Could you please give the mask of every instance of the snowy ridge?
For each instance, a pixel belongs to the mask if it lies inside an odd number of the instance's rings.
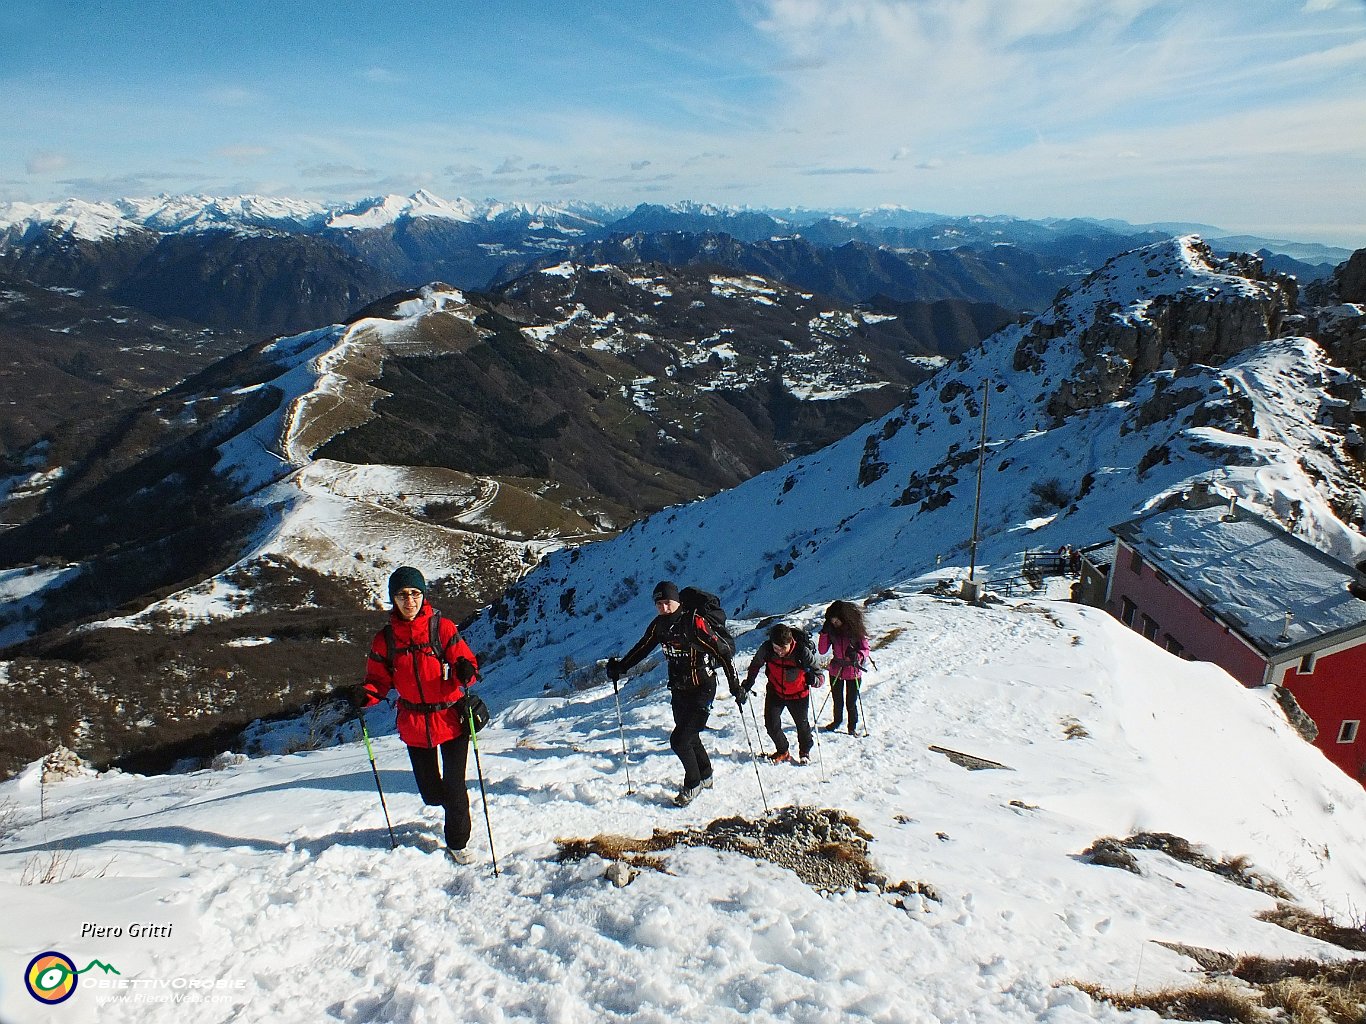
[[[252,504],[266,512],[263,524],[236,562],[218,575],[177,592],[132,615],[101,620],[85,628],[149,628],[167,618],[182,625],[240,615],[251,607],[234,578],[245,568],[278,555],[328,576],[357,580],[367,592],[383,596],[385,579],[395,566],[403,563],[450,567],[441,575],[468,592],[477,592],[476,573],[516,578],[526,566],[569,540],[557,532],[545,537],[509,535],[489,512],[500,492],[500,484],[446,469],[376,465],[358,466],[312,457],[315,450],[347,426],[365,422],[384,393],[373,386],[388,353],[421,354],[431,349],[411,328],[421,318],[440,314],[464,321],[473,330],[473,314],[459,290],[430,287],[396,306],[393,319],[372,317],[279,339],[263,347],[262,353],[278,361],[279,375],[252,390],[270,389],[279,395],[270,412],[220,446],[215,471],[231,478]],[[425,505],[439,501],[464,508],[441,525],[425,519]]]

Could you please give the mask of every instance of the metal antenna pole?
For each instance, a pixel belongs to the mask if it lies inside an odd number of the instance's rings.
[[[970,566],[969,581],[975,580],[975,567],[979,533],[979,522],[986,438],[988,401],[990,380],[983,383],[983,397],[981,421],[981,435],[979,445],[979,460],[976,485],[976,495],[970,551]]]

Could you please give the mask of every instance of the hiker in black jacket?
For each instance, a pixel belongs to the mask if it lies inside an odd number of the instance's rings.
[[[653,590],[653,597],[657,613],[638,642],[621,658],[608,658],[607,671],[615,686],[623,673],[641,661],[656,647],[662,647],[667,657],[669,687],[675,726],[670,735],[670,746],[684,766],[684,781],[674,801],[680,806],[688,805],[703,789],[712,787],[712,764],[699,736],[706,726],[717,689],[713,661],[721,666],[733,691],[738,685],[738,680],[726,651],[709,629],[702,616],[682,610],[679,590],[672,581],[660,581]]]

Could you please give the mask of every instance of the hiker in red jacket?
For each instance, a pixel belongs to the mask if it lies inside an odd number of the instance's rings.
[[[845,716],[846,703],[848,714],[848,733],[855,736],[859,713],[862,675],[870,656],[870,648],[862,611],[855,605],[846,601],[835,601],[827,609],[823,626],[819,634],[818,647],[821,654],[830,651],[833,655],[828,667],[833,701],[833,720],[822,728],[826,731],[834,731],[839,728]]]
[[[460,863],[470,863],[474,856],[465,850],[471,834],[471,815],[465,780],[469,740],[463,714],[463,696],[477,676],[477,661],[452,621],[441,616],[426,601],[427,584],[420,570],[404,565],[393,572],[387,585],[392,604],[388,624],[376,634],[370,649],[365,680],[358,693],[357,704],[362,710],[380,702],[392,689],[397,691],[397,731],[407,747],[420,795],[426,805],[445,807],[444,833],[448,855]]]
[[[748,698],[760,671],[765,671],[767,681],[764,712],[765,729],[776,747],[769,759],[776,763],[792,761],[781,720],[784,710],[792,717],[798,738],[798,756],[795,763],[802,766],[808,763],[813,741],[809,717],[810,688],[823,685],[820,669],[816,666],[810,641],[804,632],[781,623],[770,628],[768,639],[760,645],[749,666],[744,688],[736,697],[741,703]]]

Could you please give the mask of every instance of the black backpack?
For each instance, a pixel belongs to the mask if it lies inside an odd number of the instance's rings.
[[[679,595],[681,607],[686,611],[702,618],[707,628],[728,659],[733,658],[736,650],[735,640],[727,626],[726,615],[716,595],[693,587],[685,587]]]

